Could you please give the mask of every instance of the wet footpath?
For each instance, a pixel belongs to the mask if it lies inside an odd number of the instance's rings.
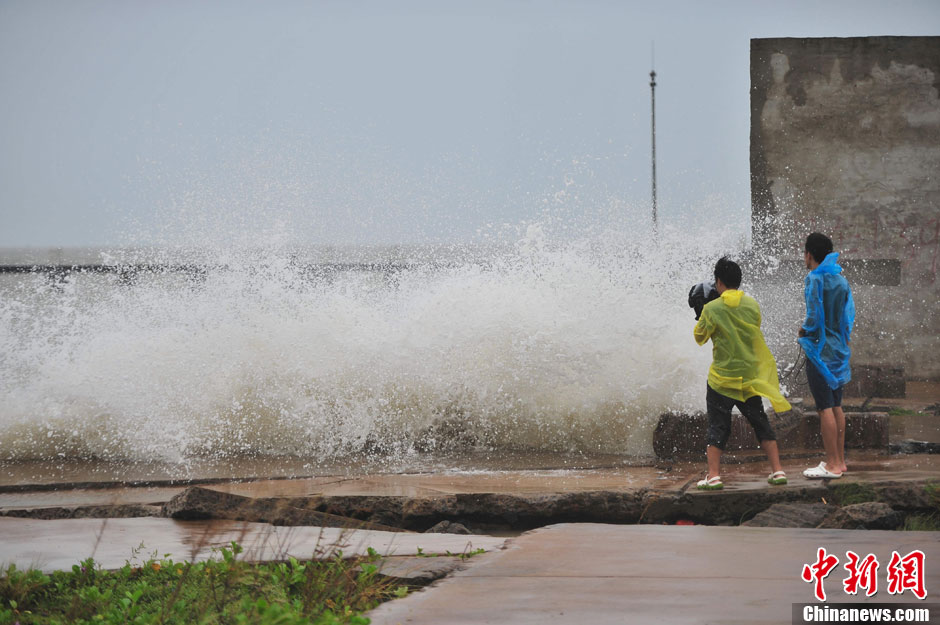
[[[885,568],[895,550],[905,555],[919,549],[926,554],[926,577],[940,594],[940,533],[734,527],[562,524],[535,530],[511,540],[503,550],[479,556],[470,566],[424,590],[383,605],[369,614],[373,625],[405,625],[538,624],[682,624],[695,623],[732,625],[789,624],[794,604],[818,603],[814,596],[815,585],[801,580],[803,565],[813,564],[820,546],[844,560],[846,551],[875,555]],[[876,599],[845,594],[842,584],[845,570],[834,571],[823,581],[828,601],[863,605]],[[875,596],[878,602],[920,603],[911,593],[891,595],[883,588]]]
[[[20,518],[21,510],[68,512],[68,507],[140,505],[154,509],[186,491],[186,485],[162,484],[93,488],[86,486],[26,489],[10,484],[0,497],[0,531],[0,564],[63,570],[92,555],[105,569],[153,556],[184,560],[206,559],[234,540],[246,548],[244,557],[253,560],[326,557],[341,549],[346,556],[363,555],[371,548],[385,556],[385,574],[432,584],[408,596],[382,605],[368,615],[374,624],[587,623],[791,623],[792,604],[814,603],[814,585],[800,579],[804,565],[813,564],[821,547],[840,561],[824,582],[830,603],[913,602],[928,604],[940,591],[940,532],[689,525],[681,519],[640,524],[570,523],[552,521],[537,529],[492,535],[477,527],[471,535],[285,525],[229,519],[183,520],[158,516],[131,518]],[[801,458],[784,461],[792,481],[785,487],[768,487],[761,463],[727,465],[725,491],[709,493],[694,490],[701,466],[595,468],[576,470],[513,470],[319,477],[306,479],[257,479],[206,485],[216,494],[250,499],[326,497],[359,505],[399,497],[418,508],[451,505],[465,497],[510,495],[527,507],[545,504],[544,511],[586,495],[610,505],[640,489],[653,499],[686,510],[709,510],[708,502],[720,502],[720,510],[768,496],[826,499],[827,485],[807,480],[798,473],[807,461]],[[855,454],[849,458],[855,469],[839,482],[865,488],[919,488],[940,476],[940,455],[887,456]],[[924,552],[923,577],[929,597],[922,603],[910,591],[889,595],[887,571],[893,552],[903,556]],[[877,557],[879,590],[873,598],[846,594],[842,587],[848,552]]]

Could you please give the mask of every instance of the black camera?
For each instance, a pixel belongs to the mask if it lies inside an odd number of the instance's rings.
[[[702,282],[693,286],[690,291],[688,301],[689,307],[693,308],[696,314],[695,319],[699,320],[704,306],[709,302],[718,298],[719,294],[716,289],[715,283],[713,282]]]

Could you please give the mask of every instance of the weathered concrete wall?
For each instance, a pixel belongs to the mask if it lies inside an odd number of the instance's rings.
[[[761,39],[751,40],[751,173],[754,245],[761,250],[771,250],[784,259],[801,259],[804,237],[813,230],[829,234],[848,263],[865,259],[896,259],[900,265],[900,285],[886,287],[884,279],[853,283],[859,314],[854,345],[855,363],[904,366],[908,378],[940,378],[940,331],[938,269],[940,243],[940,37],[869,37],[865,38]]]

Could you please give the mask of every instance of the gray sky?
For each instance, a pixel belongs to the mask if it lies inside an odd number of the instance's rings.
[[[0,246],[117,245],[136,243],[186,243],[223,236],[315,243],[465,241],[499,230],[499,226],[549,218],[575,226],[644,219],[650,208],[650,42],[655,41],[658,173],[661,221],[680,227],[695,219],[726,220],[748,231],[749,39],[754,37],[940,35],[940,2],[763,2],[437,1],[361,2],[271,2],[75,0],[0,0]]]

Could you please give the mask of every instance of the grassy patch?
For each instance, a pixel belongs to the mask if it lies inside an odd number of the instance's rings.
[[[925,485],[925,489],[932,503],[938,510],[940,513],[940,482],[933,481],[935,482],[927,482]]]
[[[916,515],[911,515],[906,518],[902,529],[906,531],[940,531],[940,515],[936,514],[920,514]]]
[[[878,497],[876,492],[870,485],[857,483],[844,483],[842,484],[831,484],[830,487],[832,494],[832,503],[841,506],[877,501]]]
[[[892,408],[888,411],[889,416],[915,416],[924,414],[924,413],[917,411],[909,409],[897,408]]]
[[[910,531],[940,531],[940,482],[929,482],[925,485],[925,489],[934,510],[930,513],[910,515],[906,518],[905,523],[902,529]]]
[[[385,600],[406,594],[408,587],[393,586],[377,573],[378,554],[372,550],[367,558],[345,560],[341,553],[326,561],[301,561],[291,558],[285,562],[254,564],[239,560],[240,546],[233,542],[229,548],[218,551],[221,558],[199,563],[175,562],[169,559],[151,559],[137,567],[128,564],[116,571],[102,570],[91,558],[67,570],[46,575],[36,570],[21,571],[12,565],[0,572],[0,625],[57,624],[71,623],[83,625],[130,623],[139,624],[280,625],[365,625],[369,620],[360,615]]]
[[[485,549],[481,548],[471,551],[467,551],[459,553],[454,553],[448,550],[443,554],[436,553],[426,554],[421,547],[417,547],[416,557],[435,558],[440,556],[455,557],[465,560],[472,558],[473,556],[485,553]]]

